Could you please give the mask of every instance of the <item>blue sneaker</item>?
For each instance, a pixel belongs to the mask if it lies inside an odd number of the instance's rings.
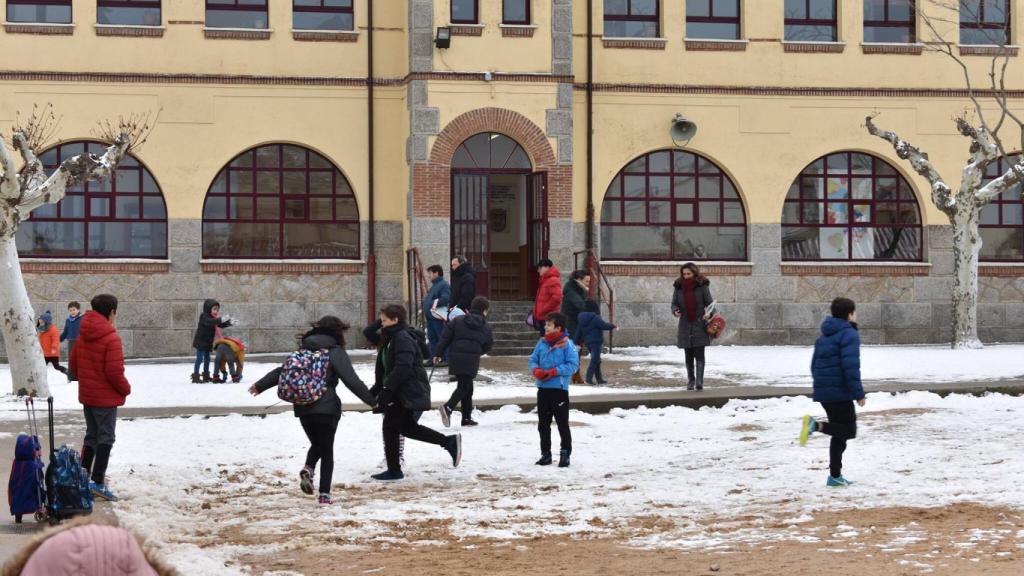
[[[827,480],[826,485],[828,487],[848,487],[854,483],[850,481],[841,476],[837,477],[833,477],[830,475]]]
[[[90,482],[90,489],[95,497],[101,498],[107,501],[115,502],[119,500],[104,484],[99,484]]]
[[[802,425],[799,440],[800,446],[805,446],[807,442],[809,435],[817,430],[818,426],[816,421],[809,415],[804,415],[802,419]]]

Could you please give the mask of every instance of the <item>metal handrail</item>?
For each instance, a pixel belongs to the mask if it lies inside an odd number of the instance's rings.
[[[423,319],[421,327],[426,325],[425,311],[421,310],[421,302],[428,292],[426,275],[422,263],[419,251],[416,247],[412,247],[406,250],[408,282],[408,305],[410,316],[409,320],[411,324],[412,322],[420,323],[421,314]]]
[[[590,274],[592,278],[596,278],[598,282],[592,282],[589,290],[591,298],[596,295],[598,303],[606,302],[608,306],[608,322],[615,324],[615,302],[614,291],[607,277],[604,273],[593,249],[588,249],[574,252],[574,269],[580,269],[579,257],[585,254],[585,268]],[[614,331],[609,331],[609,353],[613,348]]]

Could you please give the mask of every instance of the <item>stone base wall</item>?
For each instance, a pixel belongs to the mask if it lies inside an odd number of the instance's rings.
[[[751,266],[713,266],[710,271],[711,291],[727,321],[727,331],[717,343],[738,345],[813,344],[833,297],[848,296],[857,302],[858,321],[864,344],[904,344],[949,343],[951,336],[951,306],[952,266],[951,229],[947,226],[932,226],[927,229],[926,263],[858,266],[794,266],[781,264],[781,231],[779,225],[751,225]],[[606,266],[616,298],[616,346],[665,345],[675,344],[677,320],[671,315],[672,284],[679,270],[673,266]],[[979,285],[979,336],[983,342],[1024,342],[1024,271],[983,265]]]
[[[204,271],[201,261],[201,228],[199,220],[170,220],[169,237],[170,265],[162,272],[128,272],[132,267],[125,264],[125,271],[89,272],[89,264],[75,264],[72,272],[30,272],[41,267],[33,263],[24,263],[26,286],[36,312],[51,309],[58,327],[63,327],[68,301],[79,301],[87,311],[92,295],[110,293],[120,298],[117,326],[128,357],[151,357],[192,355],[191,343],[204,298],[215,298],[221,303],[222,312],[238,320],[238,325],[225,333],[243,339],[252,353],[288,351],[294,349],[296,333],[307,330],[310,322],[326,314],[337,315],[352,326],[349,345],[362,345],[361,329],[367,321],[367,273],[365,263],[326,265],[290,265],[287,261],[246,266],[244,271],[231,271],[232,264],[217,266],[218,272]],[[404,301],[403,285],[404,275],[403,227],[401,222],[378,222],[376,226],[377,260],[377,304]],[[367,254],[367,223],[363,224],[363,255]]]

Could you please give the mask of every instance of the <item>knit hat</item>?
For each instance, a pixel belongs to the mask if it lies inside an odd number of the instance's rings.
[[[52,324],[52,314],[50,310],[46,310],[44,313],[39,316],[39,320],[43,320],[43,325],[39,327],[38,320],[36,327],[39,333],[45,332],[49,329]]]
[[[20,574],[26,576],[158,576],[156,570],[150,565],[136,539],[127,531],[118,527],[87,524],[60,532],[45,540],[30,557]]]

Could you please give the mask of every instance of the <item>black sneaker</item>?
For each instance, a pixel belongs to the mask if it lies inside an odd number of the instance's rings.
[[[550,452],[545,452],[539,460],[535,464],[539,466],[546,466],[552,464],[553,460]]]
[[[313,495],[312,470],[308,467],[304,467],[300,472],[300,488],[302,492],[308,495]]]
[[[375,480],[382,481],[393,481],[400,480],[404,478],[404,474],[401,470],[395,471],[387,470],[377,474],[372,475],[371,478]]]
[[[447,361],[442,360],[441,362],[434,365],[437,368],[447,368],[449,365]]]
[[[560,452],[560,457],[558,467],[570,467],[570,451],[566,449],[562,449]]]
[[[427,368],[434,367],[434,362],[431,360],[426,360],[425,362],[424,360],[423,366]]]
[[[439,407],[439,411],[442,423],[445,428],[449,428],[451,424],[451,418],[452,410],[443,404]]]
[[[462,441],[461,434],[455,434],[447,437],[445,448],[452,457],[454,467],[458,467],[461,461],[462,455]]]
[[[466,427],[478,426],[478,422],[475,421],[471,419],[466,419],[461,422],[461,426]]]

